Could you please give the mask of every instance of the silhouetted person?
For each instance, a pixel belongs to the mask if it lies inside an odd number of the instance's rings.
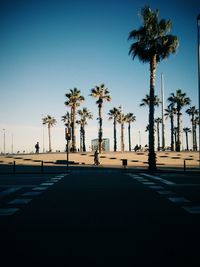
[[[35,153],[39,153],[39,147],[40,149],[39,144],[39,142],[37,142],[35,146],[36,151],[35,152]]]

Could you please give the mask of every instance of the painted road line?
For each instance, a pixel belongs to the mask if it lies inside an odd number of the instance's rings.
[[[181,186],[185,187],[183,186],[187,187],[191,187],[196,186],[194,187],[200,186],[200,184],[175,184],[172,186]]]
[[[43,192],[27,192],[21,195],[22,196],[26,196],[24,197],[31,196],[37,196],[41,194]]]
[[[43,183],[39,184],[42,186],[50,186],[55,184],[51,182],[45,182]]]
[[[192,206],[188,207],[184,206],[182,208],[188,212],[192,214],[200,214],[200,206]]]
[[[24,187],[33,187],[37,185],[33,184],[25,185],[21,184],[23,185],[19,184],[21,185],[9,184],[11,185],[8,184],[6,185],[0,185],[0,188],[9,188],[7,187],[11,188],[9,187],[15,187],[20,189]]]
[[[155,185],[155,183],[153,182],[141,182],[145,185]]]
[[[170,181],[168,181],[164,179],[157,176],[150,175],[148,174],[142,173],[140,174],[153,179],[161,182],[168,185],[174,185],[176,184]]]
[[[18,190],[22,188],[20,187],[12,187],[10,188],[5,190],[1,192],[0,193],[0,198],[4,197],[11,194],[12,193],[17,191]]]
[[[9,204],[20,205],[27,204],[33,199],[29,199],[21,198],[22,199],[19,198],[15,199],[7,203]]]
[[[164,187],[163,186],[159,186],[158,184],[158,186],[156,185],[154,186],[149,186],[150,189],[161,190],[159,189],[164,189]]]
[[[171,191],[167,190],[166,191],[162,190],[163,191],[157,191],[157,193],[159,193],[161,195],[175,195],[177,194]]]
[[[49,187],[45,187],[40,186],[32,188],[32,190],[47,190],[48,188]]]
[[[0,208],[0,216],[7,216],[15,214],[19,209],[20,208]]]
[[[188,203],[191,201],[183,197],[168,197],[168,201],[169,200],[174,203]]]

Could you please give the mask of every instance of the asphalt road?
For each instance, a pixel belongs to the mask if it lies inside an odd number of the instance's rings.
[[[1,266],[111,266],[173,266],[187,266],[191,267],[200,265],[200,178],[198,174],[190,174],[164,173],[153,175],[147,173],[112,169],[91,168],[91,169],[77,168],[66,174],[32,174],[0,175],[0,236],[1,244],[0,255]]]

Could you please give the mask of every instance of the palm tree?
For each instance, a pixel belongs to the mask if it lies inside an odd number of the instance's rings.
[[[191,115],[192,129],[192,137],[193,147],[193,151],[197,151],[197,145],[195,140],[196,138],[195,123],[195,116],[199,115],[198,114],[198,108],[197,110],[195,106],[193,106],[191,107],[190,108],[186,110],[186,112],[190,117]]]
[[[109,120],[111,120],[113,119],[114,137],[114,152],[118,151],[117,150],[117,130],[116,132],[117,119],[119,115],[119,108],[114,107],[113,109],[110,109],[108,114],[109,116]]]
[[[52,150],[51,143],[51,130],[50,132],[51,127],[53,127],[57,122],[55,118],[49,115],[45,116],[47,117],[42,118],[43,124],[44,125],[48,124],[47,125],[48,129],[49,143],[49,152],[53,151]]]
[[[180,122],[181,114],[182,116],[181,110],[184,106],[189,105],[191,101],[189,97],[186,97],[186,93],[184,93],[180,90],[182,89],[178,89],[177,91],[176,89],[176,94],[172,93],[171,92],[171,96],[168,99],[169,102],[176,105],[177,117],[177,126],[178,130],[177,134],[176,151],[179,152],[180,152],[181,143],[180,132],[181,134],[180,127]]]
[[[66,106],[70,106],[71,108],[71,117],[72,124],[71,122],[72,134],[72,152],[76,152],[76,135],[75,131],[76,115],[76,111],[78,106],[80,106],[81,102],[83,102],[85,100],[83,96],[81,94],[80,90],[79,90],[76,88],[72,89],[70,89],[70,93],[65,94],[66,98],[67,96],[67,101],[65,103]]]
[[[80,122],[80,135],[81,133],[80,144],[81,144],[80,149],[81,151],[86,152],[85,137],[85,125],[87,125],[87,119],[92,119],[93,117],[92,113],[85,107],[81,110],[78,110],[78,113],[80,117],[79,124]]]
[[[197,136],[196,132],[197,128],[197,125],[199,125],[199,116],[197,117],[195,117],[194,122],[194,131],[195,145],[197,151]]]
[[[101,86],[95,86],[95,87],[91,89],[91,93],[90,96],[97,98],[96,104],[98,105],[99,111],[99,117],[98,115],[99,125],[98,141],[99,145],[99,153],[101,153],[102,149],[103,130],[102,127],[102,114],[103,102],[106,101],[110,101],[111,99],[110,93],[107,88],[106,88],[104,84],[99,85]]]
[[[158,145],[157,150],[160,151],[160,137],[159,124],[162,123],[162,119],[158,117],[158,118],[155,119],[155,122],[157,126],[157,137]]]
[[[151,9],[147,6],[141,10],[141,14],[143,21],[143,26],[136,30],[131,31],[129,35],[129,40],[138,40],[132,44],[129,51],[129,55],[131,55],[133,59],[137,56],[143,63],[150,63],[150,89],[149,122],[149,156],[148,160],[149,166],[149,170],[156,170],[156,156],[154,146],[154,98],[155,92],[156,70],[157,64],[164,59],[168,58],[171,53],[175,53],[179,43],[177,37],[169,34],[172,24],[170,20],[167,21],[164,19],[159,20],[159,12],[157,9],[154,13]]]
[[[165,112],[164,117],[165,115],[166,119],[170,118],[171,130],[171,151],[174,151],[174,116],[176,113],[176,109],[174,107],[173,103],[172,103],[168,105],[167,109],[165,109],[166,114]]]
[[[186,141],[186,150],[188,151],[189,150],[188,141],[188,133],[191,132],[191,129],[186,127],[184,128],[183,129],[184,133],[185,131]]]
[[[135,122],[136,120],[136,115],[135,117],[133,113],[127,113],[125,117],[126,123],[128,123],[128,130],[129,144],[129,151],[131,151],[131,122]]]
[[[124,124],[126,121],[126,117],[124,113],[123,115],[122,108],[123,107],[119,106],[119,113],[117,118],[117,122],[121,125],[121,152],[124,152],[125,148],[124,141]]]
[[[149,106],[150,104],[150,97],[147,93],[145,97],[145,98],[142,99],[140,105],[140,107],[145,106]],[[160,103],[160,100],[158,96],[156,94],[154,97],[154,106],[157,106],[158,107]]]
[[[173,130],[174,137],[175,143],[176,145],[177,141],[178,137],[177,138],[178,134],[178,127],[174,127]]]

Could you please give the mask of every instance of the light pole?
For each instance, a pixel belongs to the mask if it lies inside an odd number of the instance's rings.
[[[139,135],[139,146],[141,146],[141,133],[142,132],[138,131]]]
[[[164,80],[162,72],[161,74],[161,88],[162,104],[162,149],[164,152],[165,148],[165,129],[164,114]]]
[[[45,153],[45,149],[44,140],[44,124],[42,124],[42,128],[43,140],[43,153]],[[43,121],[44,114],[42,114],[42,119]]]
[[[11,154],[13,154],[13,132],[11,135]]]
[[[200,39],[199,41],[200,33],[200,13],[197,17],[197,37],[198,41],[197,39],[198,49],[198,84],[199,100],[199,114],[200,112]],[[199,125],[199,168],[200,166],[200,123]]]
[[[4,156],[5,154],[5,129],[3,129],[3,133],[4,145]]]

